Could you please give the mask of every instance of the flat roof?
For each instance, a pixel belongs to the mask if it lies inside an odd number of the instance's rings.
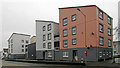
[[[31,35],[19,33],[12,33],[12,34],[8,40],[15,34],[19,35],[30,36],[31,36]]]
[[[63,9],[74,8],[87,7],[91,7],[95,6],[96,7],[107,15],[111,18],[114,19],[105,12],[97,6],[95,5],[87,5],[83,6],[79,6],[67,7],[63,7],[58,9]]]
[[[40,20],[34,20],[37,22],[49,22],[57,24],[59,24],[59,23],[52,21]]]

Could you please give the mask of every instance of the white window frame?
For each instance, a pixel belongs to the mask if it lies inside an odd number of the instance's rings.
[[[108,39],[108,47],[111,47],[112,46],[111,41],[112,40]]]
[[[43,27],[43,31],[47,30],[46,29],[44,25]]]
[[[48,42],[48,49],[49,49],[53,48],[51,47],[52,43],[50,42]]]
[[[99,36],[99,45],[104,46],[104,37]]]
[[[63,32],[63,37],[67,37],[68,35],[68,29],[64,29]]]
[[[52,57],[52,51],[49,51],[48,53],[48,57]]]
[[[72,27],[72,35],[76,35],[77,31],[76,33],[76,26],[74,27]]]
[[[99,12],[99,18],[103,20],[103,13],[100,9]]]
[[[76,45],[77,43],[77,39],[75,38],[73,39],[72,40],[72,45]]]
[[[112,25],[111,24],[111,19],[108,15],[108,24]]]
[[[48,40],[51,40],[52,34],[50,32],[48,35]]]
[[[68,47],[68,40],[63,40],[63,46],[64,48]]]
[[[63,22],[63,26],[66,26],[67,24],[67,20],[68,22],[67,18],[68,17],[64,18],[62,22]]]
[[[104,27],[100,22],[99,25],[99,32],[104,33]]]
[[[50,31],[52,27],[51,26],[53,25],[49,24],[48,25],[48,31]]]
[[[111,30],[112,29],[108,28],[108,35],[111,36]]]
[[[76,19],[76,14],[75,14],[71,16],[72,21],[75,21]]]
[[[63,52],[63,57],[69,57],[69,53],[67,52]]]
[[[46,39],[46,35],[43,35],[43,41],[47,40]]]

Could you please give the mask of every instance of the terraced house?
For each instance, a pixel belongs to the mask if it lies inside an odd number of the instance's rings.
[[[69,7],[59,8],[59,19],[60,25],[59,23],[60,39],[60,60],[77,61],[85,60],[88,61],[97,61],[99,60],[112,58],[112,50],[113,46],[112,41],[113,43],[112,32],[112,28],[113,24],[111,16],[110,16],[98,7],[95,5],[88,5],[90,6],[85,6]]]
[[[55,49],[59,49],[59,38],[58,40],[59,36],[59,24],[55,22],[51,21],[37,20],[36,21],[36,59],[51,60],[55,60],[55,54],[54,56],[55,52]]]

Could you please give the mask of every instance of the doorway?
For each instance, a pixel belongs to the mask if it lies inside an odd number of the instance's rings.
[[[77,50],[73,50],[73,61],[78,61],[78,57]]]
[[[45,51],[43,51],[43,61],[45,58]]]

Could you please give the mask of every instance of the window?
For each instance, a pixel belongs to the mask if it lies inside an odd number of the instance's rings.
[[[48,31],[52,30],[51,29],[51,24],[48,24]]]
[[[104,43],[104,38],[100,36],[99,39],[99,45],[102,45],[103,47]]]
[[[68,57],[68,52],[63,52],[63,57]]]
[[[44,42],[43,44],[43,48],[46,48],[46,44]]]
[[[45,31],[45,26],[43,26],[43,31]]]
[[[24,52],[24,49],[22,49],[22,52]]]
[[[29,43],[27,39],[26,42],[27,43]]]
[[[103,33],[104,32],[104,28],[102,24],[99,23],[99,32]]]
[[[52,52],[50,50],[48,53],[48,57],[52,57]]]
[[[111,30],[112,29],[108,28],[108,35],[111,36]]]
[[[28,45],[24,46],[27,47],[28,47]]]
[[[51,40],[51,33],[49,33],[48,36],[48,40]]]
[[[11,44],[11,48],[13,48],[13,44]]]
[[[108,46],[111,47],[111,41],[112,40],[108,39]]]
[[[76,45],[77,43],[77,41],[75,37],[73,40],[72,38],[72,45]]]
[[[51,49],[51,42],[48,42],[48,49]]]
[[[67,25],[67,18],[64,18],[63,21],[63,26]]]
[[[29,50],[25,49],[26,52]]]
[[[13,39],[11,39],[11,43],[13,43]]]
[[[74,27],[72,27],[72,35],[76,35],[76,26]]]
[[[117,48],[116,44],[115,46],[114,44],[114,48]]]
[[[108,24],[112,25],[111,24],[111,19],[108,15]]]
[[[99,10],[99,18],[103,20],[103,12]]]
[[[11,53],[13,53],[13,49],[11,49]]]
[[[22,43],[24,43],[24,40],[21,40]]]
[[[76,19],[76,14],[72,15],[71,19],[73,20],[71,21],[75,21]]]
[[[63,37],[64,37],[68,36],[68,32],[67,29],[64,29],[63,32]]]
[[[64,48],[68,47],[68,40],[63,40],[63,46]]]
[[[43,41],[47,40],[46,39],[46,36],[44,34],[43,36]]]
[[[22,45],[22,48],[24,48],[24,45]]]

